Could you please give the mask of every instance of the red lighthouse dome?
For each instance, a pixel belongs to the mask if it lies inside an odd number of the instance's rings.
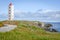
[[[10,3],[9,6],[12,6],[14,4]]]

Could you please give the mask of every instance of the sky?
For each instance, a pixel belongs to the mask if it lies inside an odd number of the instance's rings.
[[[16,10],[14,12],[15,18],[13,19],[18,20],[33,20],[38,21],[51,22],[60,22],[60,0],[0,0],[0,20],[4,20],[8,19],[8,6],[10,2],[12,2],[14,6],[14,10]]]

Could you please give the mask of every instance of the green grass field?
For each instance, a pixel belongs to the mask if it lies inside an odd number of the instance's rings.
[[[20,22],[17,27],[17,28],[11,31],[7,32],[4,33],[0,32],[0,40],[60,40],[60,33],[52,32],[47,32],[41,28],[36,27],[32,25],[28,25],[30,24],[27,22]]]

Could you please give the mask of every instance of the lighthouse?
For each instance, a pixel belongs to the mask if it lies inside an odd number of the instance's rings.
[[[8,7],[8,17],[9,15],[8,20],[11,21],[14,19],[14,6],[11,2]]]

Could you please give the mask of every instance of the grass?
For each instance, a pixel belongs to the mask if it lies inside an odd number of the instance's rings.
[[[4,26],[4,25],[1,21],[0,23],[0,27]]]
[[[4,33],[0,32],[0,40],[60,40],[60,33],[51,32],[47,32],[41,28],[36,27],[33,25],[29,25],[28,26],[29,22],[21,22],[20,20],[20,22],[17,27],[17,28],[11,31],[7,32]]]

